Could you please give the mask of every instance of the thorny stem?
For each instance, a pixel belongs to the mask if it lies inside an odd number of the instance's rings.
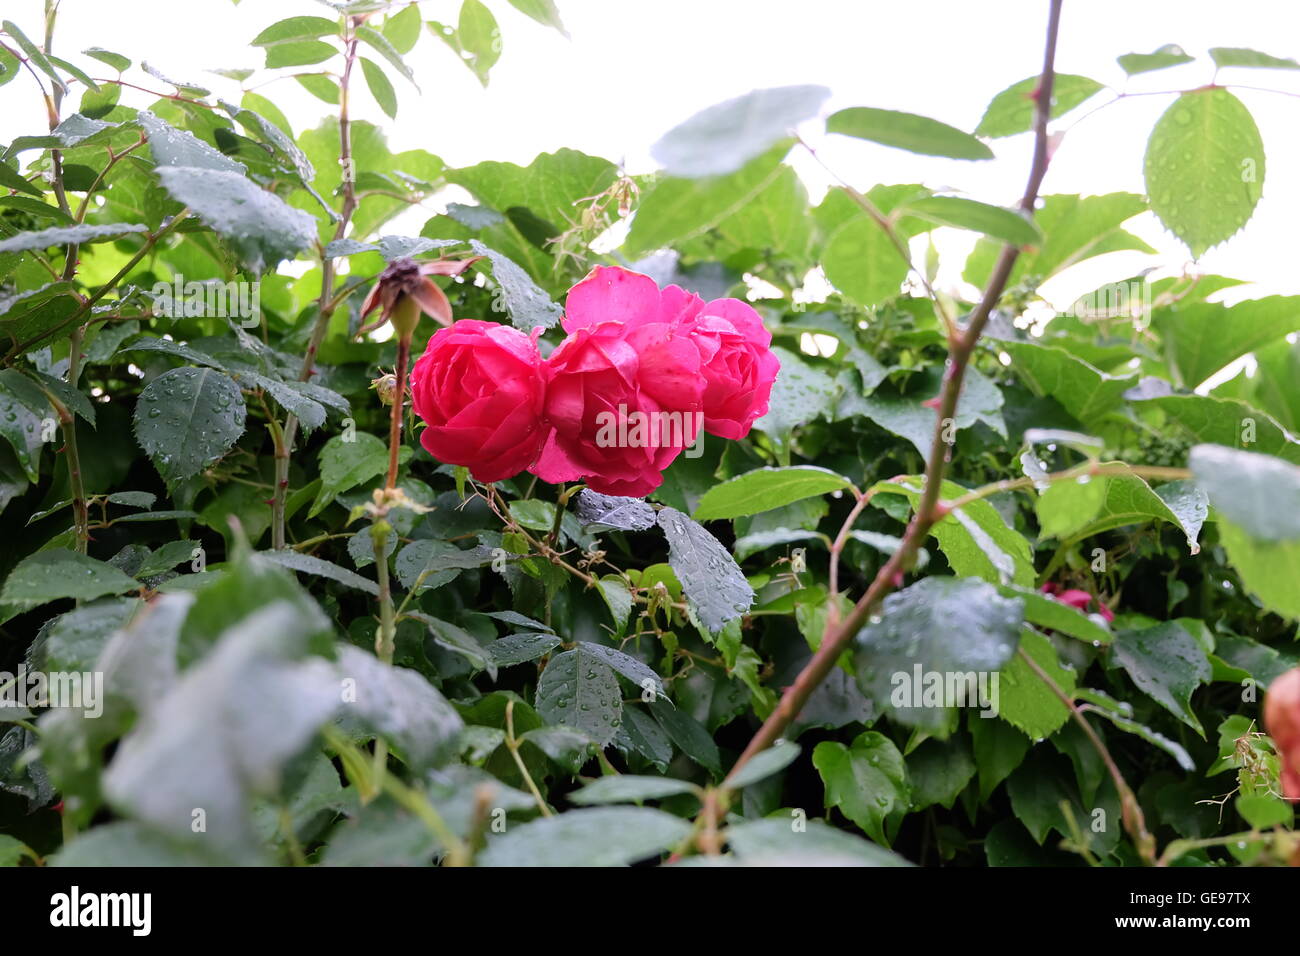
[[[949,361],[941,394],[931,454],[927,463],[922,499],[897,551],[881,568],[870,586],[841,624],[821,644],[733,766],[723,785],[757,754],[775,744],[828,674],[879,601],[894,587],[901,585],[904,573],[911,567],[922,541],[940,515],[936,507],[951,448],[944,440],[947,422],[954,419],[966,368],[989,316],[1001,296],[1020,251],[1018,247],[1008,244],[1002,251],[979,304],[972,313],[964,333],[954,331],[949,340]],[[1063,0],[1051,0],[1049,13],[1043,66],[1035,95],[1035,145],[1033,161],[1020,207],[1026,215],[1031,215],[1050,157],[1047,131],[1054,78],[1054,63]]]
[[[1154,839],[1147,829],[1141,807],[1134,793],[1122,775],[1105,745],[1074,701],[1022,646],[1018,651],[1019,656],[1062,702],[1082,729],[1103,761],[1121,799],[1123,823],[1143,859],[1149,864],[1156,864]]]
[[[345,236],[358,202],[356,194],[351,139],[351,123],[349,109],[350,80],[357,53],[358,41],[353,31],[354,21],[349,20],[345,41],[343,73],[340,78],[339,124],[340,138],[340,164],[342,175],[343,205],[334,236],[336,240]],[[308,381],[315,373],[316,355],[327,333],[332,316],[342,297],[333,297],[334,274],[334,260],[321,250],[322,276],[317,318],[311,332],[299,377],[299,381]],[[297,417],[291,413],[286,416],[283,429],[285,454],[276,458],[275,486],[272,501],[272,547],[278,550],[285,546],[285,504],[289,481],[290,459],[299,424]]]

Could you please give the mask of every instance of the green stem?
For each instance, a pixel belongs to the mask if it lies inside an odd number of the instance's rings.
[[[73,498],[74,529],[77,552],[87,554],[89,535],[89,520],[87,498],[85,492],[78,445],[75,415],[60,404],[59,408],[70,486]],[[71,335],[68,377],[69,386],[76,391],[81,370],[82,350],[85,327],[79,325]]]
[[[385,547],[387,536],[392,529],[386,520],[379,519],[372,526],[371,531],[374,556],[378,579],[381,620],[380,626],[376,639],[376,654],[384,663],[391,664],[394,656],[395,648],[395,617]]]
[[[349,26],[345,39],[345,66],[340,81],[339,127],[340,131],[340,164],[342,171],[343,207],[334,234],[336,240],[344,237],[358,202],[356,194],[351,141],[351,124],[349,110],[350,79],[357,52],[358,41]],[[299,377],[299,381],[308,381],[315,373],[316,356],[327,333],[332,315],[342,297],[334,298],[333,291],[335,273],[333,260],[321,250],[322,278],[317,317],[313,326]],[[285,547],[285,503],[289,484],[290,458],[299,426],[297,416],[287,414],[283,430],[286,455],[276,458],[275,483],[272,501],[272,547],[277,550]]]

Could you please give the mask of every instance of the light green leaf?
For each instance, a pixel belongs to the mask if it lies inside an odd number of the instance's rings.
[[[1192,62],[1195,58],[1185,53],[1181,47],[1175,44],[1165,44],[1149,54],[1128,53],[1117,57],[1117,62],[1127,75],[1131,76]]]
[[[975,135],[996,138],[1030,131],[1034,127],[1035,103],[1032,95],[1039,82],[1039,76],[1035,75],[1011,86],[994,97],[975,131]],[[1081,104],[1103,88],[1102,84],[1085,76],[1057,73],[1054,78],[1051,118],[1058,118]]]
[[[907,211],[935,223],[978,232],[1015,245],[1034,245],[1042,241],[1042,235],[1035,224],[1017,211],[964,198],[949,196],[931,196],[912,201],[906,205]]]
[[[1000,671],[997,715],[1036,741],[1051,735],[1070,718],[1069,711],[1047,684],[1017,655]],[[1020,633],[1020,646],[1053,680],[1068,695],[1075,686],[1075,672],[1063,667],[1050,640],[1033,629],[1026,627]]]
[[[397,99],[395,90],[382,69],[372,61],[362,56],[361,61],[364,76],[371,94],[387,116],[395,118],[397,110]]]
[[[1246,48],[1215,47],[1208,50],[1210,55],[1218,68],[1229,67],[1267,68],[1295,70],[1300,69],[1300,63],[1291,58],[1280,58]]]
[[[568,795],[567,799],[572,803],[582,806],[602,804],[641,802],[647,800],[656,800],[687,793],[699,793],[699,788],[691,782],[665,777],[624,774],[601,778]]]
[[[694,511],[694,517],[698,522],[751,515],[781,507],[794,501],[852,487],[852,481],[830,470],[814,466],[796,466],[785,468],[764,468],[749,472],[715,486],[701,498]]]
[[[902,815],[909,806],[910,795],[906,769],[902,756],[891,740],[878,732],[867,731],[857,737],[849,747],[834,741],[822,741],[813,751],[812,762],[821,776],[825,787],[826,808],[837,807],[876,842],[887,844],[886,823],[892,815]]]
[[[1136,383],[1136,376],[1113,376],[1102,372],[1063,349],[1038,344],[1006,341],[998,344],[1012,357],[1012,367],[1035,393],[1052,397],[1083,424],[1089,427],[1120,405],[1125,391]]]
[[[1262,140],[1251,114],[1239,99],[1222,87],[1208,87],[1182,94],[1158,120],[1148,141],[1144,165],[1145,181],[1152,209],[1164,225],[1187,244],[1195,258],[1237,233],[1250,218],[1261,195],[1265,176],[1265,158]]]
[[[869,218],[859,217],[847,221],[833,232],[822,253],[822,266],[829,281],[846,296],[861,307],[872,307],[899,295],[901,286],[907,277],[908,266],[883,229]]]
[[[321,486],[309,512],[308,517],[314,517],[340,493],[368,480],[386,472],[388,465],[388,450],[381,439],[364,432],[356,432],[353,441],[346,441],[343,435],[335,436],[327,441],[320,455],[320,472]]]
[[[137,224],[81,224],[73,226],[53,227],[38,231],[22,232],[0,241],[0,253],[19,252],[41,250],[57,245],[86,244],[114,239],[130,234],[147,232],[147,227]]]
[[[337,36],[340,31],[339,23],[335,20],[311,16],[298,16],[281,20],[260,32],[249,44],[255,46],[268,46],[318,38],[324,36]]]
[[[936,120],[910,113],[863,107],[854,107],[836,112],[827,119],[827,132],[844,134],[921,154],[971,160],[992,159],[994,154],[984,143],[967,133]]]
[[[707,108],[665,134],[650,150],[669,175],[695,178],[731,174],[789,135],[795,126],[815,115],[831,92],[822,86],[789,86],[758,90]]]
[[[26,609],[60,599],[71,598],[86,602],[105,595],[123,594],[138,589],[140,584],[111,565],[84,555],[61,549],[51,549],[38,552],[22,560],[9,575],[0,594],[0,604]]]

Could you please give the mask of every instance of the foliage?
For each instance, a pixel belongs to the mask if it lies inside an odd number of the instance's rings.
[[[271,24],[254,39],[271,75],[293,77],[337,114],[298,131],[246,70],[238,105],[106,49],[58,58],[15,23],[3,22],[4,96],[45,96],[51,128],[15,138],[0,161],[0,522],[8,539],[0,598],[0,684],[17,706],[0,709],[0,865],[370,864],[613,865],[636,863],[963,865],[1281,862],[1294,850],[1292,806],[1281,797],[1282,755],[1259,724],[1259,696],[1295,663],[1300,567],[1300,297],[1210,301],[1237,279],[1194,272],[1156,280],[1123,275],[1045,323],[1039,286],[1080,262],[1117,251],[1154,252],[1124,225],[1149,210],[1197,256],[1247,225],[1265,186],[1264,140],[1230,84],[1176,92],[1145,150],[1146,195],[1037,195],[1048,158],[1047,128],[1125,99],[1090,77],[1043,72],[996,94],[973,132],[875,104],[818,117],[828,91],[816,86],[756,91],[684,121],[654,148],[664,172],[642,177],[575,150],[454,169],[426,150],[390,151],[382,130],[347,114],[362,84],[391,118],[421,102],[403,57],[431,34],[486,85],[502,51],[498,1],[464,0],[455,23],[424,22],[416,3],[356,0]],[[742,441],[713,439],[676,459],[646,501],[516,476],[485,485],[427,453],[408,415],[390,443],[390,407],[409,366],[396,338],[363,333],[362,300],[390,261],[411,256],[424,265],[455,256],[457,268],[426,270],[457,316],[542,328],[543,354],[560,342],[564,293],[598,264],[620,264],[711,298],[747,298],[763,316],[782,366],[767,414]],[[957,161],[996,161],[1008,137],[1032,135],[1039,149],[1024,202],[1013,209],[923,185],[845,181],[814,203],[790,164],[794,126],[824,123],[826,133]],[[936,228],[980,236],[961,272],[985,301],[937,287]],[[33,672],[86,674],[78,707],[19,694]],[[1296,65],[1252,50],[1210,50],[1221,75]],[[1125,74],[1159,70],[1195,59],[1173,46],[1118,57]],[[389,221],[426,201],[438,211],[416,235],[394,235]],[[509,0],[542,27],[565,30],[552,0]],[[592,241],[630,223],[621,248],[601,256]],[[1220,381],[1222,370],[1250,354],[1257,369]],[[1056,150],[1103,148],[1073,133]],[[451,185],[472,193],[473,204],[443,201]]]

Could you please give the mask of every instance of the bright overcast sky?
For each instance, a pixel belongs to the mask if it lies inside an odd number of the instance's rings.
[[[424,96],[395,76],[401,105],[394,123],[362,92],[357,113],[389,129],[393,149],[421,147],[458,166],[491,158],[526,163],[537,153],[567,146],[623,162],[634,174],[655,168],[648,149],[661,133],[699,109],[756,87],[818,82],[834,91],[826,110],[861,105],[918,112],[971,131],[994,93],[1039,71],[1046,0],[614,0],[556,0],[572,39],[530,21],[502,0],[487,0],[501,24],[504,49],[486,90],[431,33],[408,56]],[[1133,91],[1188,89],[1210,82],[1214,68],[1204,53],[1209,46],[1245,46],[1286,58],[1300,56],[1300,6],[1291,0],[1066,0],[1057,66],[1063,72],[1081,73],[1119,88],[1125,79],[1114,57],[1177,42],[1198,61],[1136,78]],[[54,51],[101,76],[109,69],[75,54],[89,45],[106,47],[232,98],[237,85],[204,72],[210,68],[261,67],[264,57],[247,43],[264,27],[287,16],[330,12],[308,0],[62,0]],[[1261,129],[1268,157],[1263,199],[1245,232],[1204,256],[1199,268],[1257,282],[1250,295],[1300,292],[1296,231],[1300,199],[1300,97],[1240,90]],[[955,188],[982,200],[1012,205],[1023,188],[1031,144],[1027,135],[992,142],[997,159],[978,163],[930,159],[842,137],[823,138],[811,123],[811,137],[834,170],[857,185],[916,181]],[[1124,100],[1092,116],[1064,140],[1044,183],[1044,192],[1143,192],[1142,159],[1147,133],[1173,97],[1145,96]],[[1059,307],[1084,290],[1154,264],[1181,270],[1188,252],[1147,214],[1131,227],[1162,252],[1158,258],[1123,252],[1059,290]],[[0,89],[0,139],[41,131],[45,116],[26,76]],[[287,79],[265,88],[299,130],[315,125],[330,108]],[[1300,96],[1300,72],[1234,69],[1223,72],[1218,82],[1290,90]],[[41,0],[4,0],[5,15],[38,36]],[[969,238],[945,229],[940,248],[951,251],[941,277],[955,283]],[[424,18],[454,23],[460,0],[423,0]],[[815,196],[826,186],[819,170],[797,161]],[[163,84],[135,70],[134,81],[157,90]],[[150,98],[133,92],[123,102],[144,107]],[[1085,106],[1057,125],[1061,128],[1090,108]],[[418,231],[418,219],[401,223],[405,230]]]

